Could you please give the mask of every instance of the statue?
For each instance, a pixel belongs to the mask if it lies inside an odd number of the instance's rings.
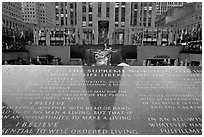
[[[96,66],[110,65],[111,53],[116,52],[114,51],[113,51],[111,47],[109,48],[108,49],[106,44],[104,44],[104,50],[98,50],[95,55],[96,62]]]

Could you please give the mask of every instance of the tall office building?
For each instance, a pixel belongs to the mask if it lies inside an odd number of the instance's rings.
[[[52,34],[53,40],[56,34],[58,37],[58,32],[63,36],[62,32],[67,35],[64,37],[70,37],[74,39],[73,41],[77,44],[102,44],[106,43],[111,44],[121,44],[126,45],[131,44],[132,34],[136,30],[131,28],[138,27],[154,27],[155,25],[156,3],[154,2],[123,2],[55,2],[55,25],[49,30],[54,33]],[[68,40],[66,40],[63,42],[65,46]],[[62,37],[59,38],[62,39]]]
[[[165,12],[170,9],[174,7],[180,7],[184,5],[186,3],[184,2],[156,2],[156,16],[163,14]]]
[[[156,26],[155,25],[156,8],[156,3],[154,2],[132,2],[131,7],[131,25],[134,26],[152,27]]]
[[[22,3],[20,2],[2,2],[2,15],[6,15],[4,16],[10,17],[14,19],[16,19],[22,21],[23,17],[22,19]]]
[[[131,3],[129,2],[77,2],[79,3],[73,2],[56,2],[55,4],[56,16],[56,26],[67,26],[74,28],[68,32],[71,33],[71,31],[75,31],[75,34],[81,34],[76,36],[78,40],[76,40],[80,43],[91,44],[101,44],[105,42],[111,44],[113,43],[122,44],[126,41],[123,37],[129,37],[128,34],[128,30],[130,26],[130,11]]]
[[[50,2],[23,2],[22,8],[23,14],[23,21],[25,22],[32,23],[39,26],[51,26],[55,25],[55,15],[54,4]]]
[[[56,19],[55,25],[58,26],[70,25],[72,26],[77,24],[77,13],[76,2],[55,2],[55,21]]]
[[[48,2],[41,2],[40,5],[40,13],[41,11],[40,18],[40,22],[41,26],[54,26],[55,24],[55,10],[54,10],[55,8],[54,3]]]
[[[23,16],[23,21],[28,23],[32,23],[36,25],[40,25],[40,19],[41,15],[40,8],[40,3],[36,2],[23,2],[22,6]]]

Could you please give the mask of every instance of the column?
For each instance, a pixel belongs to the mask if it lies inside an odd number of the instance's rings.
[[[46,33],[46,46],[50,46],[50,28],[47,28],[45,29]]]
[[[131,11],[131,3],[130,2],[126,2],[125,11],[125,16],[126,14],[125,19],[125,28],[124,41],[124,45],[129,45],[129,43],[131,36],[130,34],[131,30],[130,24],[131,14],[130,15]]]
[[[97,46],[98,42],[98,2],[93,2],[93,22],[94,36],[94,44],[96,44]]]
[[[111,46],[113,43],[113,35],[115,28],[115,3],[114,2],[110,2],[110,10],[109,25],[109,30],[110,34],[109,43]]]
[[[79,37],[80,35],[79,40],[78,44],[82,44],[82,3],[81,2],[77,2],[77,26],[78,30],[77,33],[77,38],[78,36],[78,31],[79,33]]]

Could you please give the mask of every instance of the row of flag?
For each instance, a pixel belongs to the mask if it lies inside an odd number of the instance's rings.
[[[186,29],[180,29],[177,31],[173,32],[173,30],[167,29],[163,29],[143,30],[143,29],[139,31],[135,32],[132,33],[132,36],[131,36],[134,43],[143,43],[141,42],[145,39],[153,40],[152,41],[156,39],[159,45],[160,45],[164,38],[169,44],[171,43],[175,41],[175,42],[179,41],[182,42],[186,42],[192,38],[195,37],[199,39],[202,39],[202,33],[201,26],[197,26],[197,28]]]
[[[201,26],[197,26],[197,27],[190,28],[180,29],[176,31],[172,31],[171,29],[161,29],[163,28],[155,29],[157,28],[151,29],[142,29],[139,31],[132,32],[131,37],[133,41],[140,42],[144,39],[157,39],[159,45],[163,39],[166,39],[169,43],[180,40],[181,41],[185,41],[190,38],[194,37],[198,37],[201,38],[202,36],[202,30]],[[94,39],[95,34],[94,30],[88,29],[84,31],[80,34],[78,29],[73,28],[69,29],[70,28],[67,28],[63,29],[56,29],[50,30],[42,29],[38,30],[34,29],[34,35],[32,36],[36,37],[37,35],[40,37],[46,37],[48,33],[51,37],[64,37],[67,39],[76,39],[76,35],[78,35],[78,38],[83,40],[86,43],[92,43],[95,38]],[[103,41],[101,42],[104,42],[112,37],[113,41],[120,41],[124,40],[124,32],[113,32],[111,36],[110,31],[106,30],[102,30],[102,31],[98,33],[97,37],[101,38]],[[27,34],[25,33],[32,33],[32,32],[8,26],[3,26],[3,34],[5,35],[25,38]]]

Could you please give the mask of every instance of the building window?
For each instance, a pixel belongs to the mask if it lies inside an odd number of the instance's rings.
[[[92,21],[92,14],[89,14],[89,21]]]
[[[110,8],[110,2],[106,2],[106,17],[109,18]]]
[[[121,22],[121,27],[125,27],[125,22]]]
[[[102,6],[100,1],[99,3],[98,1],[98,17],[101,17],[101,6]]]
[[[74,9],[75,17],[75,26],[77,23],[77,6],[75,2],[75,11]]]
[[[86,15],[83,15],[82,17],[82,21],[86,21]]]
[[[152,10],[149,10],[149,15],[153,14],[152,13]]]
[[[122,8],[121,13],[121,22],[125,22],[125,8]]]
[[[143,23],[143,26],[146,27],[146,23]]]
[[[74,17],[73,12],[70,12],[70,25],[74,25]]]
[[[92,22],[89,22],[89,26],[92,27]]]
[[[59,16],[56,16],[56,20],[59,20]]]
[[[72,8],[74,7],[72,1],[70,4],[70,9],[74,9]]]
[[[67,24],[68,26],[68,21],[67,20],[68,20],[66,16],[66,26]]]
[[[86,2],[82,2],[82,12],[86,12]]]
[[[91,2],[89,2],[89,12],[92,12],[93,8],[93,3]]]
[[[146,22],[146,18],[143,18],[143,22]]]
[[[62,7],[60,12],[62,13],[60,14],[64,14],[63,9]]]
[[[61,18],[61,26],[65,25],[64,24],[64,20],[65,19]]]
[[[134,6],[134,10],[137,9],[137,5],[138,7],[137,2]]]
[[[119,18],[118,20],[119,16],[119,8],[117,6],[115,9],[115,22],[118,22]]]
[[[83,21],[82,24],[83,27],[86,27],[86,22]]]
[[[132,24],[137,25],[137,10],[134,10],[134,23]]]

